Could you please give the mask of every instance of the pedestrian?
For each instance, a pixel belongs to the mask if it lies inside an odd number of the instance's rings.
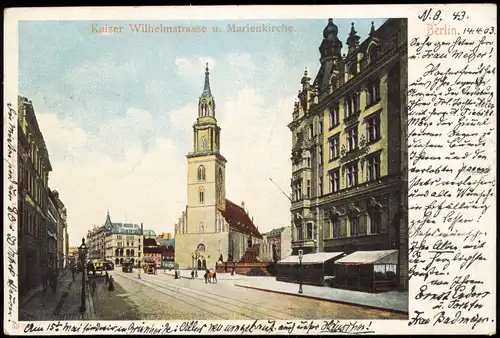
[[[75,275],[76,271],[74,270],[76,270],[74,266],[72,266],[71,269],[72,275],[72,279],[74,283],[75,280]]]
[[[194,279],[194,270],[192,270],[191,273],[191,279]]]
[[[107,271],[106,270],[105,277],[105,283],[108,284],[109,280],[109,275]]]
[[[205,283],[208,283],[208,274],[206,271],[204,275]]]
[[[138,274],[138,279],[141,279],[141,269],[136,270],[139,272],[137,272]]]
[[[112,276],[110,276],[109,279],[109,284],[108,291],[110,292],[114,291],[114,280]]]

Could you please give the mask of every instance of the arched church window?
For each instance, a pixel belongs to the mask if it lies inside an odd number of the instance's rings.
[[[206,177],[206,173],[205,168],[203,165],[200,165],[198,168],[198,181],[205,181]]]
[[[203,244],[199,244],[197,247],[197,251],[200,252],[205,252],[205,246]]]
[[[205,229],[204,224],[202,221],[199,226],[199,232],[202,233],[203,233]],[[204,252],[204,248],[203,246],[203,250]]]
[[[203,137],[202,140],[201,144],[202,150],[201,148],[202,152],[206,152],[207,150],[207,142],[206,137]]]
[[[199,190],[199,201],[202,205],[204,202],[204,197],[205,189],[202,187],[200,187]]]

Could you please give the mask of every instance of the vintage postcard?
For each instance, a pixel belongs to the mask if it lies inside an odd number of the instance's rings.
[[[153,7],[81,8],[14,8],[5,10],[4,44],[4,333],[12,335],[173,334],[359,334],[494,333],[496,325],[496,84],[497,30],[494,5],[450,5]]]

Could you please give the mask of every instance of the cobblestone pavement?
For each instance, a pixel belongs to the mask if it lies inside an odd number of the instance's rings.
[[[150,275],[142,274],[140,281],[135,273],[125,273],[114,270],[113,275],[118,287],[114,295],[114,299],[120,297],[129,310],[123,312],[121,319],[134,319],[127,316],[137,316],[144,320],[162,320],[166,319],[177,320],[252,319],[390,319],[407,320],[407,316],[389,312],[354,306],[273,293],[237,287],[230,281],[220,281],[216,284],[206,284],[203,280],[175,279],[171,275],[165,274]]]
[[[81,273],[77,275],[74,282],[70,273],[59,279],[55,295],[50,288],[44,296],[41,289],[35,292],[19,306],[19,319],[22,321],[43,321],[64,320],[68,321],[75,320],[92,320],[96,318],[93,314],[92,302],[88,294],[89,290],[87,285],[86,312],[82,314],[80,311],[81,300],[82,280]]]
[[[121,320],[125,319],[130,320],[136,320],[141,319],[140,314],[133,301],[127,296],[125,291],[120,284],[115,283],[115,290],[110,292],[108,289],[108,284],[105,283],[105,278],[102,278],[96,282],[97,286],[95,294],[93,296],[94,305],[96,316],[101,320]],[[114,272],[110,270],[110,275],[115,276]]]

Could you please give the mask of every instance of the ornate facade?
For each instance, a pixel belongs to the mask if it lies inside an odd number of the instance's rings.
[[[18,206],[19,266],[19,292],[22,297],[29,289],[41,284],[49,264],[48,246],[49,238],[54,238],[56,230],[48,215],[48,185],[49,173],[52,169],[48,153],[42,133],[39,128],[32,102],[19,95],[18,100]]]
[[[347,39],[348,53],[341,56],[342,44],[339,38],[337,27],[330,18],[323,32],[323,40],[319,48],[321,67],[312,83],[306,69],[301,82],[302,86],[293,113],[293,120],[289,125],[293,135],[292,161],[293,169],[291,182],[293,198],[291,210],[293,230],[292,235],[292,248],[295,255],[301,246],[305,253],[328,251],[349,253],[360,250],[399,249],[399,264],[400,287],[406,290],[408,285],[407,256],[408,245],[407,234],[407,163],[406,124],[407,108],[406,104],[407,84],[407,19],[389,19],[377,30],[373,25],[367,39],[361,42],[353,24]]]
[[[222,257],[223,261],[240,259],[245,253],[249,237],[261,238],[260,234],[245,210],[241,207],[226,199],[225,181],[226,159],[220,154],[220,128],[215,117],[216,105],[210,87],[208,65],[207,65],[203,92],[199,99],[198,106],[198,117],[193,127],[193,151],[187,155],[188,165],[188,180],[187,184],[188,198],[186,209],[175,226],[175,237],[176,249],[175,260],[180,268],[215,268],[216,263]]]

